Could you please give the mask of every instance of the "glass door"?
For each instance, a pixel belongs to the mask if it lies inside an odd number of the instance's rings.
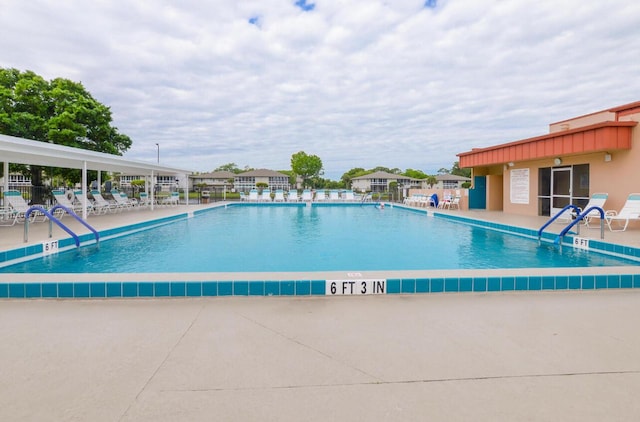
[[[565,207],[571,203],[571,185],[572,187],[571,178],[572,176],[571,167],[563,167],[559,168],[552,168],[551,177],[551,216],[555,215]]]

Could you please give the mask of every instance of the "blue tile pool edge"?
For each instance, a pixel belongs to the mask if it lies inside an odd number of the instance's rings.
[[[168,298],[233,296],[237,297],[260,296],[264,297],[279,296],[334,296],[326,287],[333,282],[355,285],[354,293],[349,293],[348,288],[346,295],[359,295],[359,284],[365,280],[358,279],[348,280],[323,280],[319,279],[301,280],[211,280],[199,281],[189,280],[185,274],[185,280],[161,281],[74,281],[54,282],[48,281],[26,282],[0,282],[0,300],[21,299],[81,299]],[[520,291],[568,291],[575,290],[586,291],[640,288],[640,272],[636,273],[568,275],[524,275],[461,277],[390,278],[376,280],[381,287],[376,294],[389,295],[456,293],[486,293]],[[336,296],[341,295],[339,287]]]

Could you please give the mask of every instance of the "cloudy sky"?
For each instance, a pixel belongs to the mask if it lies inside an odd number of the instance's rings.
[[[291,154],[301,151],[321,157],[327,178],[337,179],[350,168],[380,166],[419,169],[433,175],[441,167],[450,168],[458,152],[545,134],[549,123],[640,100],[640,3],[633,0],[534,0],[210,0],[153,1],[91,0],[0,0],[0,66],[34,71],[47,79],[61,77],[82,82],[97,100],[111,107],[115,126],[134,140],[126,158],[155,162],[158,142],[162,164],[197,171],[209,171],[225,163],[279,170],[289,169]]]

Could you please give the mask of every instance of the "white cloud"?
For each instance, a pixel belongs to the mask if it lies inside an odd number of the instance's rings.
[[[382,166],[419,169],[431,173],[454,162],[458,152],[545,133],[548,123],[638,100],[640,68],[636,24],[640,19],[640,4],[629,2],[613,6],[604,2],[562,1],[498,1],[446,0],[427,8],[424,0],[349,2],[334,0],[317,0],[312,11],[302,11],[293,0],[146,2],[64,0],[59,2],[4,0],[1,13],[0,66],[32,70],[46,78],[63,77],[82,82],[97,99],[112,108],[116,126],[135,141],[127,157],[154,161],[156,141],[160,144],[162,162],[204,172],[227,162],[276,169],[288,169],[291,155],[299,150],[322,157],[327,175],[336,179],[349,168]],[[248,23],[258,16],[259,26]]]

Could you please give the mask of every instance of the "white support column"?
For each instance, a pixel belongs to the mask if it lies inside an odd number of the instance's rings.
[[[4,183],[3,184],[3,192],[7,192],[9,188],[9,163],[8,161],[4,161],[3,166]],[[3,204],[3,205],[5,209],[8,209],[8,202],[5,198]]]
[[[183,188],[185,199],[185,204],[188,205],[189,205],[189,198],[188,179],[186,174],[182,174],[181,177]]]
[[[150,192],[151,208],[149,208],[153,211],[154,210],[155,202],[155,187],[154,176],[154,172],[152,169],[151,174],[151,187]]]
[[[87,194],[87,162],[83,160],[83,163],[81,185],[82,192],[84,193],[83,198],[82,220],[87,220],[88,195]]]

